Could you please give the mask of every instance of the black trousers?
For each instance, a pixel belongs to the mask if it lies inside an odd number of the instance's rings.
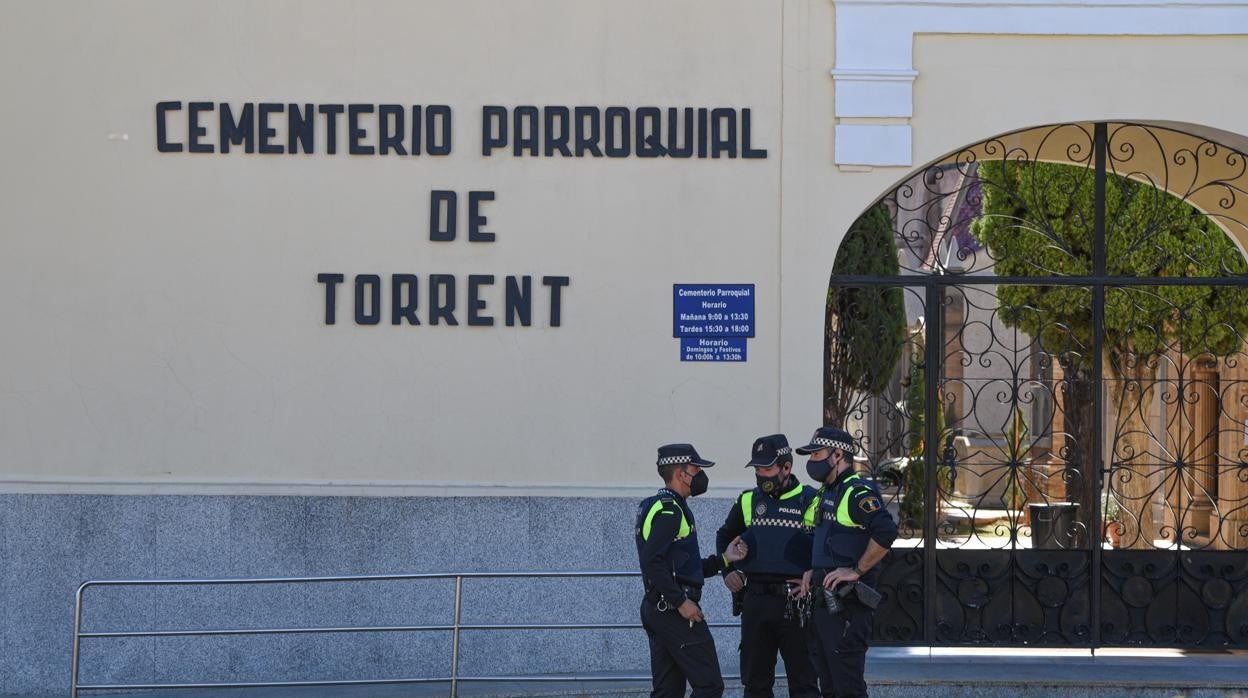
[[[855,600],[851,599],[845,601],[845,608],[838,614],[829,614],[827,608],[814,608],[810,626],[810,647],[824,698],[864,698],[868,695],[864,676],[866,651],[872,629],[873,611]]]
[[[654,603],[643,600],[640,612],[641,622],[648,636],[651,659],[652,683],[651,698],[683,698],[687,682],[693,689],[692,698],[720,698],[725,690],[713,637],[705,621],[691,625],[676,610],[658,611]]]
[[[807,632],[797,621],[784,619],[786,599],[783,595],[750,593],[747,588],[743,601],[742,613],[740,665],[745,698],[774,698],[773,687],[775,679],[777,650],[783,659],[788,682],[789,695],[793,698],[816,698],[818,694],[815,671],[807,645]]]

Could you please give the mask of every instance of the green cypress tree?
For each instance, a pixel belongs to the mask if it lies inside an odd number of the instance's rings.
[[[865,396],[881,394],[888,386],[903,349],[906,330],[905,306],[901,289],[896,287],[838,285],[835,278],[840,275],[898,276],[899,270],[891,215],[885,202],[880,201],[862,214],[853,224],[842,242],[833,266],[833,279],[828,292],[825,331],[824,370],[825,423],[842,425]]]
[[[926,488],[926,456],[928,445],[926,436],[926,369],[924,349],[926,341],[922,332],[917,332],[912,342],[915,357],[912,364],[906,388],[905,411],[908,417],[908,424],[905,442],[907,446],[907,461],[903,473],[899,509],[902,529],[922,530],[924,523]],[[938,460],[943,458],[943,441],[947,437],[944,410],[938,409],[935,416],[938,442],[935,446]],[[937,500],[948,497],[951,492],[952,482],[943,463],[937,467],[941,477],[937,493]]]

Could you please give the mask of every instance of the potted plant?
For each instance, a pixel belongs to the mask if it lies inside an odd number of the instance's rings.
[[[1120,520],[1121,510],[1120,504],[1111,491],[1107,489],[1102,494],[1101,510],[1102,530],[1102,541],[1108,539],[1112,547],[1116,549],[1120,546],[1120,542],[1123,525]]]

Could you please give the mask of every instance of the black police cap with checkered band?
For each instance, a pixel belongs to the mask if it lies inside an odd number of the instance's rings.
[[[831,426],[823,426],[816,430],[809,444],[796,448],[796,452],[803,455],[808,455],[823,448],[839,449],[850,455],[856,453],[857,449],[853,439],[848,432],[840,428]]]
[[[714,465],[713,461],[702,459],[691,444],[669,444],[658,447],[657,466],[687,464],[691,464],[701,467],[710,467]]]

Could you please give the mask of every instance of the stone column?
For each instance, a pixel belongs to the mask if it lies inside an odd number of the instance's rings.
[[[1065,377],[1064,369],[1055,356],[1052,362],[1052,378],[1048,387],[1052,391],[1054,408],[1050,426],[1052,437],[1051,441],[1052,465],[1046,494],[1050,501],[1058,502],[1066,500],[1066,487],[1062,472],[1066,466],[1063,455],[1068,444],[1065,429],[1065,415],[1066,407],[1060,388]]]
[[[1198,535],[1207,537],[1210,533],[1210,516],[1214,509],[1214,498],[1218,490],[1217,456],[1219,400],[1217,362],[1213,360],[1203,360],[1196,362],[1192,374],[1195,381],[1187,392],[1195,402],[1190,403],[1192,431],[1189,437],[1192,446],[1186,450],[1191,460],[1188,473],[1190,480],[1184,483],[1193,493],[1184,511],[1184,526],[1194,528]]]
[[[1218,517],[1211,527],[1215,529],[1220,521],[1220,533],[1212,542],[1212,548],[1224,550],[1248,550],[1248,483],[1240,478],[1246,471],[1241,470],[1240,463],[1248,459],[1248,401],[1248,366],[1244,354],[1238,354],[1233,362],[1222,362],[1220,381],[1222,397],[1219,444],[1220,457],[1216,503],[1212,516]]]
[[[1217,361],[1204,357],[1194,360],[1172,352],[1168,358],[1183,369],[1181,377],[1172,379],[1162,390],[1174,393],[1175,401],[1165,406],[1166,415],[1169,463],[1162,464],[1167,470],[1166,477],[1167,505],[1165,513],[1165,525],[1174,528],[1176,536],[1185,544],[1200,544],[1189,536],[1193,531],[1199,538],[1210,535],[1209,517],[1214,508],[1212,498],[1217,489],[1217,451],[1219,403]],[[1177,470],[1176,460],[1181,463],[1181,471]]]

